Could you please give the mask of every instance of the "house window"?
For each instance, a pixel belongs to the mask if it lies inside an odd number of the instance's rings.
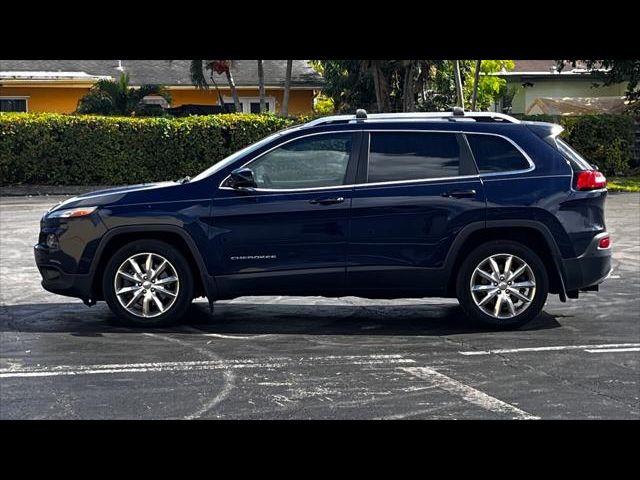
[[[225,102],[225,106],[226,112],[232,113],[236,111],[235,108],[235,104],[232,102]],[[241,103],[240,109],[238,113],[242,113],[242,105]]]
[[[242,110],[241,111],[245,113],[260,113],[260,101],[259,97],[240,97],[239,99],[241,106]],[[265,97],[266,105],[266,112],[272,113],[276,113],[275,104],[275,97]],[[224,99],[225,103],[229,102],[233,108],[233,99],[226,97]]]
[[[0,97],[0,112],[28,112],[27,103],[27,97]]]
[[[170,106],[166,99],[164,97],[157,95],[150,95],[143,98],[142,103],[143,103],[147,105],[159,105],[163,108],[167,108]]]

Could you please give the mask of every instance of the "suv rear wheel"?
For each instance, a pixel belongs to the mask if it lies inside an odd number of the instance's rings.
[[[184,315],[193,297],[193,280],[189,264],[182,254],[174,247],[167,243],[155,240],[138,240],[119,249],[107,264],[103,279],[103,291],[105,300],[114,314],[124,323],[134,326],[162,326],[176,322]]]
[[[526,324],[540,313],[546,301],[548,293],[548,277],[545,266],[537,254],[529,248],[518,242],[506,241],[491,241],[475,249],[463,262],[459,271],[456,287],[457,296],[462,308],[471,319],[486,325],[497,327],[516,327]]]

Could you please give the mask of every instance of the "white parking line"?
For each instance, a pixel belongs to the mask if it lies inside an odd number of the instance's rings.
[[[426,380],[437,387],[450,393],[461,397],[466,401],[494,413],[507,414],[516,419],[540,419],[538,417],[474,388],[464,384],[429,367],[397,367],[415,376]]]
[[[221,334],[217,333],[209,333],[205,330],[188,326],[183,326],[182,330],[190,332],[197,333],[203,336],[220,338],[229,339],[248,340],[261,337],[272,336],[264,334],[260,334],[248,336],[230,335]]]
[[[207,370],[228,368],[222,361],[192,361],[190,362],[169,362],[122,364],[90,365],[63,365],[48,367],[30,367],[17,369],[13,368],[5,369],[0,369],[0,378],[12,378],[62,376],[67,376],[97,374],[128,373],[139,373],[169,371]],[[232,365],[236,367],[240,367],[253,366],[252,365]]]
[[[26,208],[41,209],[45,209],[45,210],[55,205],[55,201],[51,203],[43,204],[18,204],[4,203],[0,203],[0,207],[12,208],[16,207],[21,208]]]
[[[262,361],[256,361],[249,359],[173,362],[91,365],[63,365],[43,367],[13,367],[0,369],[0,378],[16,378],[66,376],[98,374],[136,373],[205,370],[218,370],[252,368],[279,368],[294,365],[298,366],[306,364],[315,365],[319,364],[336,365],[342,364],[359,365],[391,365],[415,363],[414,359],[406,359],[399,355],[353,355],[349,356],[323,356],[294,358],[284,357],[270,357]]]
[[[640,348],[615,348],[611,349],[587,349],[584,351],[591,353],[608,353],[629,352],[640,352]]]
[[[584,345],[553,346],[539,347],[516,348],[510,349],[501,349],[481,351],[463,351],[457,352],[463,355],[469,356],[482,355],[501,354],[506,353],[538,352],[555,351],[576,350],[599,349],[611,349],[633,347],[640,347],[640,343],[627,343],[623,344],[606,344]]]

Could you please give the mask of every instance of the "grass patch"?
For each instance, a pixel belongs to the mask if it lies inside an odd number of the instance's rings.
[[[609,191],[618,192],[640,192],[640,175],[634,175],[636,176],[617,177],[613,177],[607,178],[607,187]]]

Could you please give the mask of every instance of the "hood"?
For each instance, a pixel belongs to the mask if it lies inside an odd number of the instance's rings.
[[[181,184],[171,181],[166,182],[150,183],[116,187],[90,192],[73,197],[62,202],[53,207],[50,211],[69,208],[96,206],[102,206],[119,203],[122,204],[148,201],[152,201],[159,195],[163,196],[160,192],[166,193],[167,189],[179,188]]]

